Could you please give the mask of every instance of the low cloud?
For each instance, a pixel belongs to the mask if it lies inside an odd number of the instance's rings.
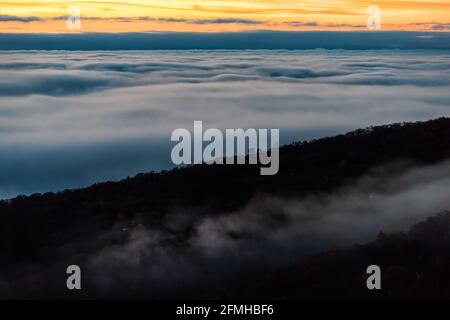
[[[38,17],[32,16],[24,17],[8,15],[0,15],[0,22],[29,22],[42,21],[42,19]]]
[[[107,246],[91,257],[88,266],[94,271],[92,280],[100,292],[107,294],[109,289],[124,294],[133,294],[133,287],[149,287],[145,292],[151,297],[167,297],[181,295],[202,286],[211,286],[241,279],[249,274],[291,263],[308,254],[360,244],[374,240],[380,232],[392,232],[405,231],[411,226],[434,214],[450,208],[450,166],[448,162],[434,166],[410,169],[402,174],[392,174],[393,168],[377,168],[352,185],[327,195],[314,195],[301,200],[263,195],[251,200],[245,208],[234,213],[221,215],[216,212],[205,219],[201,209],[185,208],[166,217],[166,224],[160,229],[147,229],[140,226],[130,229],[128,242],[122,245]],[[194,230],[182,242],[179,236],[186,230]],[[397,169],[407,164],[396,163]]]
[[[102,75],[91,75],[73,72],[71,74],[54,72],[50,74],[42,74],[37,72],[18,75],[15,77],[4,78],[0,80],[0,96],[25,96],[35,94],[54,96],[62,96],[79,95],[111,88],[116,88],[130,86],[140,84],[138,79],[133,80],[117,77],[113,78]]]

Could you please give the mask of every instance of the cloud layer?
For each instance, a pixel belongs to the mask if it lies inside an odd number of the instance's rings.
[[[129,241],[122,245],[106,246],[89,260],[88,266],[93,270],[92,280],[102,294],[108,295],[110,290],[130,293],[144,283],[150,288],[147,294],[151,297],[181,295],[201,284],[214,287],[217,283],[231,283],[265,270],[290,263],[308,254],[360,244],[374,240],[380,232],[388,233],[408,230],[410,226],[450,207],[450,165],[449,162],[434,166],[411,169],[402,174],[388,174],[386,168],[378,168],[362,178],[353,185],[344,188],[331,195],[315,195],[302,200],[261,196],[251,200],[243,210],[222,216],[216,213],[210,218],[195,217],[195,208],[184,208],[191,211],[175,212],[167,218],[166,225],[161,229],[167,232],[139,227],[129,229]],[[188,228],[192,230],[192,238],[183,241],[184,245],[180,249],[173,245],[177,234]]]
[[[281,128],[281,143],[320,137],[371,125],[402,121],[424,120],[449,114],[450,57],[446,52],[392,50],[382,51],[310,50],[305,51],[262,50],[258,51],[237,51],[61,52],[0,52],[0,197],[10,197],[22,193],[42,192],[82,186],[99,181],[122,178],[142,171],[159,170],[170,167],[170,133],[177,128],[192,128],[194,120],[202,120],[205,126],[220,128]]]

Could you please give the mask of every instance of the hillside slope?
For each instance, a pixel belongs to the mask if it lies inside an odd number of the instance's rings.
[[[387,181],[391,175],[398,175],[412,167],[430,166],[450,159],[450,118],[442,118],[426,122],[389,125],[351,132],[344,135],[307,142],[301,142],[280,148],[280,170],[276,176],[260,176],[258,166],[242,165],[198,165],[166,172],[142,174],[117,182],[102,183],[83,189],[23,197],[0,202],[0,249],[2,253],[2,263],[0,267],[0,297],[66,297],[65,282],[54,278],[55,273],[64,278],[65,267],[70,264],[79,264],[94,272],[105,258],[114,265],[111,272],[142,273],[146,264],[168,246],[171,259],[173,251],[184,250],[192,254],[192,242],[212,216],[218,220],[229,215],[237,217],[255,201],[261,205],[260,211],[267,211],[269,228],[286,224],[285,215],[276,208],[271,209],[258,199],[269,196],[275,198],[300,200],[312,196],[332,194],[345,187],[353,185],[372,170],[382,167]],[[123,283],[133,282],[129,287],[99,284],[96,275],[85,281],[92,281],[92,290],[83,290],[82,296],[155,297],[155,293],[135,288],[135,282],[123,278]],[[183,297],[192,290],[185,291],[168,288],[168,294],[157,293],[156,298],[177,295]],[[237,243],[246,235],[232,230],[226,234]],[[191,259],[184,256],[170,260],[170,266],[182,264]],[[139,266],[130,269],[127,260],[137,258]],[[122,257],[123,252],[129,253],[124,262],[117,263]],[[201,259],[192,265],[209,265]],[[149,282],[153,283],[162,276],[156,274]],[[294,292],[287,295],[304,296],[304,292]],[[230,261],[240,270],[239,260]],[[175,211],[177,219],[175,228],[172,219]],[[223,264],[222,257],[213,257]],[[251,270],[255,266],[246,262]],[[297,253],[289,253],[296,259]]]
[[[450,299],[450,212],[438,214],[414,226],[406,233],[380,234],[377,240],[368,244],[347,249],[315,255],[301,260],[287,268],[264,274],[256,281],[233,288],[222,289],[216,296],[222,298],[231,297],[235,298],[272,299],[311,299],[315,298],[340,299]],[[366,267],[373,264],[379,265],[381,272],[381,290],[367,290],[366,283],[368,276],[365,272]]]

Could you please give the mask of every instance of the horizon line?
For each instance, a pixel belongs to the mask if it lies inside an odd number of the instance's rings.
[[[450,32],[426,31],[428,32],[408,31],[291,31],[268,30],[251,30],[247,31],[207,32],[152,31],[142,32],[121,32],[117,33],[103,32],[68,33],[0,33],[0,50],[77,50],[84,51],[107,50],[209,50],[229,49],[239,50],[250,49],[285,49],[289,50],[332,49],[366,50],[375,49],[427,49],[450,50]]]

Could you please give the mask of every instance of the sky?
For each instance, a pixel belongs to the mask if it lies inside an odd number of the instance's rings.
[[[135,32],[158,31],[216,31],[214,32],[253,30],[366,30],[368,18],[373,12],[367,9],[373,4],[380,9],[380,26],[382,30],[439,31],[450,31],[450,2],[446,0],[418,0],[414,1],[396,0],[229,0],[98,0],[60,1],[52,0],[2,0],[0,4],[0,33],[54,33],[77,32]],[[67,17],[79,15],[81,19],[80,28],[67,27]]]

